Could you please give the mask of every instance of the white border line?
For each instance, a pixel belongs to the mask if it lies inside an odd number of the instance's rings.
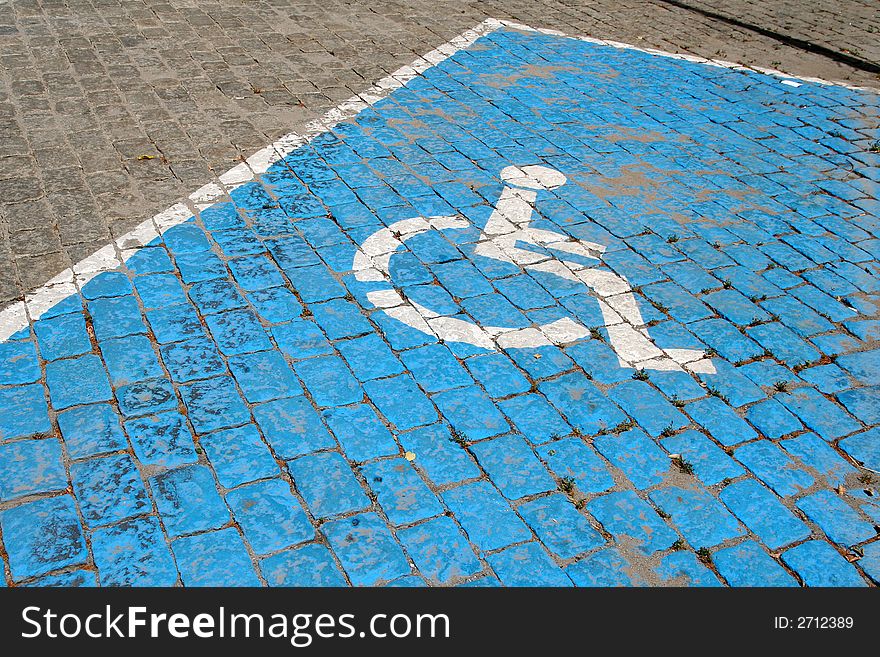
[[[854,90],[880,93],[878,89],[788,74],[774,69],[746,66],[729,61],[709,59],[687,54],[674,53],[613,41],[581,36],[571,36],[556,30],[531,27],[510,21],[488,18],[476,26],[385,77],[360,94],[353,96],[308,124],[303,134],[290,133],[258,151],[211,182],[192,193],[184,202],[180,202],[140,224],[129,232],[55,276],[35,291],[26,294],[24,300],[15,302],[0,311],[0,342],[4,341],[37,319],[54,305],[75,293],[98,274],[117,269],[132,255],[171,228],[194,216],[195,212],[206,208],[241,185],[251,181],[294,150],[381,100],[427,70],[474,43],[477,39],[502,27],[573,39],[585,42],[735,70],[756,72],[781,78],[781,84],[798,87],[803,82],[839,86]]]
[[[52,278],[36,290],[25,295],[24,300],[15,302],[0,311],[0,342],[4,341],[36,320],[54,305],[76,292],[98,274],[119,268],[132,255],[171,228],[193,217],[196,211],[205,209],[230,192],[268,170],[272,165],[296,149],[381,100],[425,71],[472,44],[480,37],[502,27],[501,21],[487,19],[475,27],[466,31],[411,63],[396,70],[360,94],[353,96],[306,125],[304,133],[289,133],[219,176],[216,182],[208,183],[194,192],[184,201],[176,204],[140,224],[132,230]]]

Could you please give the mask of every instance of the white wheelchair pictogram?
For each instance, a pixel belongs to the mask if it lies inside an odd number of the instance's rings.
[[[580,260],[600,261],[605,250],[603,245],[532,227],[533,211],[539,191],[556,189],[567,182],[562,172],[543,166],[532,165],[523,167],[507,166],[499,174],[505,185],[475,247],[475,255],[517,265],[522,269],[545,273],[583,284],[592,291],[601,311],[609,344],[616,354],[621,367],[660,370],[678,370],[685,362],[692,371],[714,373],[714,368],[702,350],[669,348],[661,349],[651,339],[631,286],[625,277],[608,270],[586,265]],[[529,328],[485,326],[456,317],[442,316],[413,300],[404,297],[391,284],[390,264],[392,256],[408,240],[426,231],[468,228],[472,224],[462,215],[411,218],[396,222],[373,233],[360,246],[354,257],[352,269],[358,282],[386,282],[385,287],[367,292],[369,302],[393,318],[413,328],[448,342],[461,342],[488,350],[565,345],[590,336],[590,329],[568,317]],[[527,245],[542,247],[538,251],[522,247]],[[549,250],[561,254],[558,258],[550,255]]]

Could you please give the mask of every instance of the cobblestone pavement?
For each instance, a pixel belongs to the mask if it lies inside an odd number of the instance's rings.
[[[30,321],[5,319],[0,356],[0,552],[6,585],[329,585],[864,585],[880,580],[878,477],[880,466],[880,300],[877,95],[869,92],[490,24],[485,34],[434,52],[416,69],[403,69],[312,134],[275,145],[281,159],[256,158],[221,179],[229,193],[215,201],[204,188],[191,208],[178,205],[78,270],[76,282],[61,280],[29,300]]]
[[[183,197],[252,152],[311,119],[488,16],[514,19],[531,25],[750,64],[778,67],[791,73],[877,85],[876,76],[782,44],[777,41],[657,1],[601,0],[590,2],[503,0],[476,2],[445,0],[368,3],[335,2],[211,2],[188,0],[159,3],[135,0],[51,2],[0,1],[0,305],[10,302]],[[842,48],[865,41],[864,31],[875,23],[860,20],[863,3],[851,0],[835,3],[836,15],[811,11],[812,2],[766,3],[786,8],[817,41]]]
[[[852,55],[871,63],[880,64],[880,13],[876,3],[871,0],[855,0],[831,3],[820,0],[778,0],[774,2],[763,0],[683,0],[684,4],[728,17],[773,31],[779,34],[821,45],[833,50]]]

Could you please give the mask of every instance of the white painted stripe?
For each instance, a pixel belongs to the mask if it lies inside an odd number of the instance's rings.
[[[38,295],[37,293],[26,295],[24,304],[29,315],[34,316],[40,316],[58,303],[62,301],[66,298],[77,293],[77,287],[74,281],[68,281],[45,286]],[[84,278],[89,276],[87,273]]]
[[[692,372],[696,374],[713,374],[717,371],[709,358],[703,358],[684,365],[685,367]]]
[[[80,288],[100,273],[116,269],[141,248],[171,228],[191,218],[198,209],[208,207],[230,191],[264,173],[275,163],[296,149],[329,130],[340,122],[351,118],[403,86],[423,71],[441,62],[470,45],[480,37],[501,27],[501,23],[494,19],[487,19],[480,24],[380,80],[366,91],[350,98],[307,124],[303,135],[290,133],[258,151],[218,177],[218,182],[209,182],[188,196],[188,203],[178,203],[137,226],[132,230],[55,277],[27,296],[27,301],[15,302],[0,311],[0,341],[4,341],[37,319],[51,307],[77,290],[55,284],[62,280],[73,282],[76,273],[76,283]]]
[[[568,317],[564,317],[544,325],[540,327],[541,332],[546,336],[551,343],[558,345],[563,345],[570,344],[576,341],[589,336],[590,332],[586,327]]]
[[[384,289],[367,292],[367,299],[376,307],[381,309],[399,306],[404,304],[405,302],[401,295],[396,290],[390,289]]]
[[[877,89],[815,78],[790,75],[773,69],[753,67],[686,54],[669,52],[583,36],[570,36],[556,30],[530,27],[516,22],[489,18],[407,65],[401,67],[363,92],[346,100],[320,117],[308,123],[303,135],[290,133],[258,151],[218,177],[218,181],[208,183],[191,194],[187,203],[178,203],[139,225],[107,246],[64,271],[27,296],[28,301],[17,301],[0,310],[0,341],[4,341],[36,319],[58,301],[59,288],[54,284],[62,280],[74,280],[80,288],[101,272],[116,269],[139,249],[172,227],[189,219],[200,206],[207,207],[238,186],[267,171],[270,166],[310,140],[386,97],[421,73],[469,46],[479,38],[504,26],[514,29],[573,39],[600,45],[737,70],[748,70],[783,78],[787,81],[798,80],[820,84],[841,86],[849,89],[879,93]]]
[[[28,316],[24,301],[17,301],[0,311],[0,341],[4,341],[28,325]]]

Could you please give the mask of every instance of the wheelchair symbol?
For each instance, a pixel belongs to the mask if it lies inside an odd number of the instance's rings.
[[[601,261],[605,246],[552,231],[530,227],[533,210],[539,190],[554,190],[566,183],[562,172],[543,166],[532,165],[520,167],[508,166],[499,173],[505,185],[476,245],[475,255],[516,265],[525,270],[541,272],[583,284],[592,291],[602,315],[609,345],[615,352],[622,367],[658,370],[676,370],[686,363],[695,371],[714,374],[715,368],[702,350],[669,348],[661,349],[651,339],[631,286],[626,278],[608,270],[585,265],[582,260]],[[410,218],[396,222],[373,233],[360,246],[354,257],[352,269],[358,282],[385,282],[387,287],[367,292],[369,302],[393,318],[413,328],[448,342],[461,342],[488,350],[537,347],[572,343],[590,335],[590,329],[569,317],[527,328],[484,326],[456,317],[443,316],[402,295],[391,285],[390,262],[393,255],[408,240],[426,231],[468,228],[471,222],[459,215]],[[537,250],[522,247],[528,245],[542,247]],[[560,253],[554,258],[549,251]]]

